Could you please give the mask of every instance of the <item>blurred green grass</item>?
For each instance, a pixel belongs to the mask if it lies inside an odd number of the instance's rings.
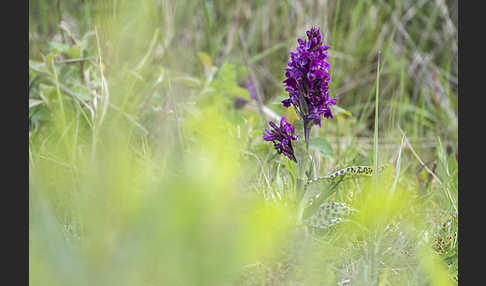
[[[29,1],[29,137],[30,285],[318,285],[450,285],[457,275],[457,1],[174,1],[154,0],[132,1],[38,1]],[[286,95],[282,83],[289,53],[311,25],[319,26],[330,49],[331,76],[330,91],[345,111],[313,131],[317,146],[313,152],[316,176],[350,165],[372,165],[376,83],[377,53],[381,52],[379,95],[379,164],[390,162],[395,168],[379,178],[381,187],[377,190],[355,179],[344,184],[332,199],[344,200],[360,210],[352,220],[328,231],[294,228],[296,168],[260,139],[272,112],[296,120],[294,112],[282,108],[279,102]],[[252,72],[268,113],[251,100],[244,84]],[[392,184],[397,186],[390,198],[388,193]]]

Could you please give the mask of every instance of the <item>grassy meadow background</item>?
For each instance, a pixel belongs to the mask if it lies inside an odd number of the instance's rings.
[[[132,0],[89,1],[29,0],[29,285],[457,285],[457,167],[458,101],[457,0],[317,1],[206,0],[198,1]],[[342,183],[328,200],[346,203],[357,210],[347,220],[323,231],[296,223],[301,175],[295,163],[280,155],[262,136],[269,120],[278,121],[283,114],[291,123],[299,119],[292,108],[285,109],[280,102],[287,97],[283,84],[289,53],[312,25],[320,27],[324,44],[330,45],[330,96],[338,99],[334,119],[323,120],[322,128],[312,129],[310,149],[314,161],[313,176],[321,176],[352,165],[374,165],[375,155],[385,168],[376,178],[355,178]],[[253,101],[247,84],[251,82],[259,98]],[[316,184],[314,192],[325,190],[326,184]]]

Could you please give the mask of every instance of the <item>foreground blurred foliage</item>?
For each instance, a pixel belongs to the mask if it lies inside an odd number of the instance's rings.
[[[130,285],[141,283],[171,285],[221,285],[231,281],[240,267],[253,261],[263,255],[270,255],[281,245],[283,236],[288,228],[289,211],[281,205],[267,205],[259,198],[242,192],[238,145],[226,121],[213,111],[209,110],[189,119],[185,129],[193,147],[182,153],[163,152],[159,159],[138,152],[141,147],[134,143],[125,125],[115,126],[117,132],[109,132],[110,136],[118,138],[103,140],[96,157],[86,156],[68,167],[34,156],[36,166],[31,169],[31,282],[43,282],[50,277],[60,285]],[[48,153],[53,157],[65,155],[65,150],[47,147],[39,155]],[[50,270],[41,268],[46,266],[41,258],[47,259]]]
[[[172,1],[154,0],[132,1],[111,0],[107,1],[29,1],[29,238],[29,277],[31,285],[454,285],[457,281],[457,34],[453,1],[283,1]],[[377,177],[354,177],[339,183],[319,182],[310,187],[309,199],[296,191],[303,178],[299,169],[288,158],[276,156],[272,146],[261,139],[267,121],[283,113],[291,123],[297,115],[279,106],[285,95],[281,82],[289,50],[295,47],[297,38],[309,25],[320,25],[325,42],[331,46],[331,93],[339,99],[334,119],[313,130],[309,147],[313,157],[312,176],[319,177],[349,165],[371,165],[372,157],[376,52],[382,50],[383,70],[380,82],[380,161],[387,166]],[[310,210],[324,206],[314,221],[327,220],[326,207],[336,204],[352,211],[335,210],[336,221],[323,228],[299,224],[299,207],[317,194],[322,194],[302,215],[312,217]],[[253,97],[261,95],[262,105]]]

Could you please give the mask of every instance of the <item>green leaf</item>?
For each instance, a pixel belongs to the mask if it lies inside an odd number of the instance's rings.
[[[455,153],[451,153],[449,156],[447,165],[448,164],[450,172],[453,173],[457,171],[458,161],[457,163],[456,155]]]
[[[56,53],[61,53],[67,51],[69,48],[69,46],[63,43],[55,42],[49,42],[47,45],[48,50],[53,51]]]
[[[246,88],[243,88],[238,85],[238,67],[232,64],[225,63],[220,69],[217,76],[211,85],[215,90],[219,94],[230,97],[234,97],[239,96],[251,100],[249,92]]]
[[[81,58],[82,58],[82,54],[83,48],[81,46],[75,45],[66,50],[65,52],[69,57],[74,59]]]
[[[82,86],[75,86],[71,88],[75,96],[81,101],[89,101],[93,99],[93,96],[86,87]]]
[[[51,102],[56,100],[56,90],[54,86],[41,83],[39,85],[39,94],[42,99],[48,104]]]
[[[42,100],[33,99],[29,99],[29,109],[33,107],[44,103],[43,102]]]
[[[34,71],[37,72],[42,73],[40,72],[45,72],[45,65],[44,63],[32,60],[29,59],[29,69]]]
[[[350,166],[343,169],[335,171],[325,176],[319,177],[315,179],[308,182],[308,184],[312,184],[323,181],[332,182],[336,182],[351,178],[364,177],[368,177],[372,176],[374,171],[372,167],[368,166]],[[385,169],[387,165],[383,165],[378,168],[379,173]]]
[[[201,62],[203,66],[205,72],[208,73],[209,73],[212,66],[212,62],[211,58],[207,53],[203,52],[198,52],[198,55]]]
[[[282,105],[282,101],[288,98],[290,98],[286,95],[281,95],[277,97],[276,97],[272,103],[270,104],[275,105]]]
[[[44,108],[34,108],[29,110],[29,116],[32,121],[47,121],[50,117],[50,113]]]
[[[174,76],[173,81],[180,81],[189,87],[201,87],[201,82],[199,79],[189,76],[183,76],[179,77],[175,77]]]
[[[336,105],[334,106],[331,107],[331,108],[334,115],[335,116],[339,115],[343,115],[348,117],[352,117],[352,116],[351,112],[347,111],[347,110]]]
[[[332,148],[330,144],[326,139],[322,138],[310,138],[309,148],[313,149],[321,153],[324,157],[331,158],[332,158],[333,154],[333,152]]]
[[[338,202],[325,202],[319,206],[319,208],[313,215],[303,221],[307,224],[310,226],[324,229],[328,228],[342,221],[346,221],[342,217],[349,215],[352,211],[356,211],[351,208],[344,203]]]
[[[250,58],[249,62],[252,64],[253,64],[259,61],[269,55],[281,49],[287,48],[288,44],[292,41],[288,41],[286,42],[282,42],[275,45],[256,55],[251,58]]]

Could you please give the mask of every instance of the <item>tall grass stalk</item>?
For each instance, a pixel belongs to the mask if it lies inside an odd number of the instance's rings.
[[[379,162],[379,141],[378,143],[379,137],[379,89],[380,71],[381,51],[378,51],[378,61],[377,66],[376,83],[375,104],[374,130],[374,159],[375,181],[377,181],[377,174],[376,170],[378,170]]]

